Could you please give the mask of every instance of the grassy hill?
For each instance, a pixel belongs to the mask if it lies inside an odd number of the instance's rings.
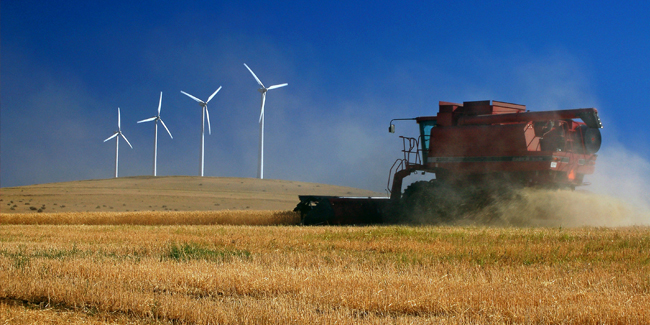
[[[49,212],[100,211],[194,211],[217,210],[292,210],[298,202],[298,195],[378,196],[383,193],[347,187],[304,182],[248,178],[228,178],[185,176],[168,176],[164,177],[141,176],[112,179],[90,180],[13,187],[0,189],[0,213]]]

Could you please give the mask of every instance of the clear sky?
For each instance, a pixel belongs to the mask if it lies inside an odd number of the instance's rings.
[[[287,82],[289,86],[269,91],[266,104],[265,178],[318,182],[384,191],[390,166],[400,155],[402,144],[397,135],[417,135],[415,122],[397,123],[397,134],[387,133],[389,119],[437,114],[438,101],[458,102],[490,99],[525,104],[531,110],[597,107],[605,127],[597,171],[611,179],[624,172],[637,181],[650,179],[650,132],[650,1],[448,1],[412,2],[216,1],[194,2],[148,1],[53,1],[3,0],[0,5],[1,63],[0,186],[10,186],[113,177],[115,142],[101,142],[116,130],[118,106],[122,113],[122,130],[135,149],[120,145],[120,176],[152,175],[154,125],[135,122],[155,115],[159,93],[163,91],[162,116],[174,137],[172,141],[164,131],[159,133],[158,175],[199,175],[201,109],[195,102],[180,93],[181,89],[204,100],[221,85],[222,89],[209,105],[213,133],[206,136],[205,176],[256,177],[260,98],[256,83],[242,63],[247,63],[266,86]]]

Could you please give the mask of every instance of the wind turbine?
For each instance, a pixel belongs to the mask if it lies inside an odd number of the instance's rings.
[[[268,87],[269,88],[265,87],[259,79],[249,67],[244,63],[244,65],[249,71],[253,76],[259,85],[262,87],[257,90],[261,93],[261,108],[259,120],[260,128],[259,158],[258,159],[258,172],[257,177],[263,180],[263,174],[264,140],[264,110],[266,94],[268,90],[270,90],[286,86],[289,84],[287,83],[279,84]]]
[[[183,91],[180,92],[196,101],[202,108],[203,116],[202,120],[201,137],[201,145],[200,162],[201,160],[200,169],[200,176],[204,176],[204,130],[206,115],[208,124],[209,134],[211,134],[211,131],[209,117],[209,112],[207,108],[207,105],[212,98],[217,94],[222,87],[220,86],[205,102]]]
[[[133,148],[127,139],[123,134],[121,131],[120,114],[120,109],[118,106],[118,129],[113,135],[103,141],[105,142],[113,138],[116,138],[116,153],[115,158],[115,178],[119,177],[118,176],[119,148],[119,141],[120,135],[127,143],[132,148]]]
[[[153,176],[157,176],[157,141],[158,125],[158,121],[160,121],[163,126],[166,130],[172,139],[173,139],[173,137],[163,121],[160,116],[161,109],[162,95],[162,91],[160,94],[160,98],[159,103],[158,112],[157,116],[156,116],[136,122],[139,123],[147,122],[151,121],[155,121],[155,128],[154,149],[154,153],[153,172]]]

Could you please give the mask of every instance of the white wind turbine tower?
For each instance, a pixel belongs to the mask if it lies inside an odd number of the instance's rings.
[[[105,142],[113,138],[116,138],[116,153],[115,158],[115,178],[119,177],[118,176],[119,148],[119,141],[120,135],[127,143],[132,148],[133,148],[127,139],[123,134],[121,131],[120,112],[119,106],[118,109],[118,129],[113,135],[103,141]]]
[[[157,116],[156,116],[136,122],[139,123],[147,122],[151,121],[155,121],[155,127],[154,150],[153,172],[153,176],[157,176],[157,141],[158,125],[158,121],[160,121],[163,126],[166,130],[172,139],[173,139],[173,137],[163,121],[160,116],[161,109],[162,95],[162,91],[160,94],[160,98],[159,103],[158,112]]]
[[[210,124],[209,117],[209,113],[207,107],[207,105],[212,98],[217,94],[222,87],[220,86],[205,102],[183,91],[180,92],[182,93],[196,101],[197,101],[202,108],[202,112],[203,117],[202,119],[201,138],[200,169],[200,176],[204,176],[204,130],[206,115],[208,124],[209,134],[211,134]]]
[[[264,141],[264,110],[266,94],[268,90],[274,89],[286,86],[289,84],[287,83],[279,84],[268,87],[269,88],[265,87],[259,79],[249,67],[244,63],[244,65],[250,72],[253,76],[257,82],[262,88],[257,89],[261,94],[261,108],[259,120],[260,128],[259,158],[258,159],[258,173],[257,177],[263,180]]]

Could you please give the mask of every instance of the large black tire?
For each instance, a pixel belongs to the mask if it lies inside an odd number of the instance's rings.
[[[398,218],[398,223],[431,224],[452,224],[461,221],[487,223],[498,217],[498,210],[496,210],[495,203],[503,202],[514,198],[516,191],[512,191],[515,187],[496,181],[465,181],[461,183],[452,184],[436,180],[430,181],[421,181],[413,183],[406,188],[399,205]]]
[[[443,224],[450,223],[459,217],[459,213],[463,210],[464,199],[462,195],[451,187],[440,181],[433,180],[431,181],[420,181],[413,183],[406,188],[400,202],[399,223],[434,224]]]

